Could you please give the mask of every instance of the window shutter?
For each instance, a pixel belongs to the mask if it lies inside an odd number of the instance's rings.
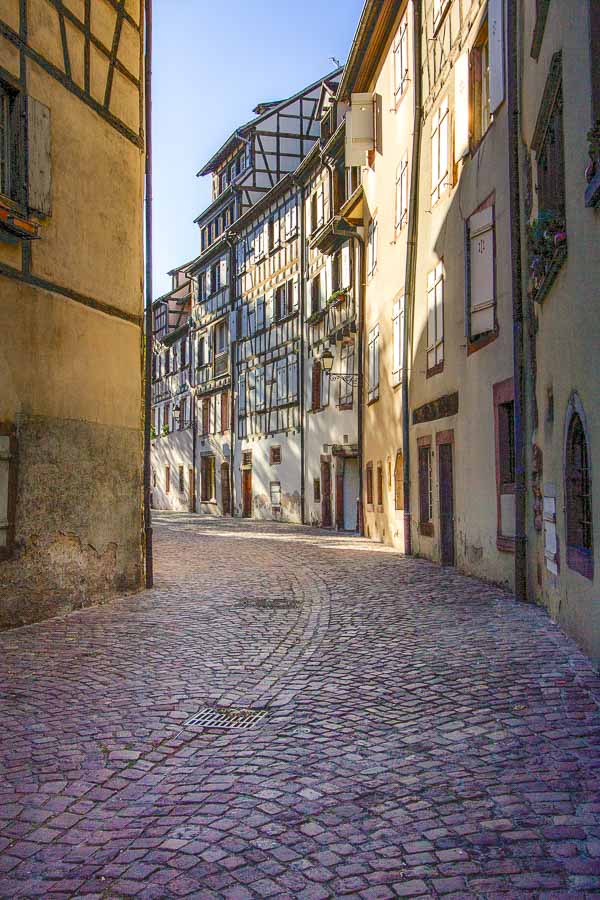
[[[342,282],[340,286],[342,288],[351,288],[351,274],[350,251],[350,244],[347,243],[343,245],[341,252],[342,256],[341,269],[341,278]]]
[[[324,192],[322,184],[317,193],[317,224],[322,226],[324,219]]]
[[[436,269],[436,278],[438,279],[435,292],[436,322],[436,364],[443,361],[444,318],[443,311],[443,301],[444,281],[442,275],[442,264],[440,263]]]
[[[45,216],[50,215],[52,211],[51,198],[51,125],[50,110],[45,105],[31,97],[27,97],[28,177],[28,205],[31,210]]]
[[[436,362],[435,357],[435,269],[428,274],[428,290],[427,294],[428,306],[427,331],[427,368],[430,369],[434,367]]]
[[[448,102],[446,98],[440,110],[442,120],[440,124],[439,139],[439,172],[440,176],[448,172],[448,168],[449,156],[448,152],[449,144],[449,125]],[[441,187],[441,191],[448,185],[443,183]],[[446,177],[446,183],[450,179]]]
[[[268,325],[274,322],[275,307],[275,291],[270,291],[267,296],[266,311],[266,324]]]
[[[220,259],[220,286],[222,287],[228,284],[228,263],[227,258]]]
[[[238,334],[237,323],[239,310],[237,311],[232,311],[229,316],[229,332],[231,341],[234,341],[238,339]],[[243,336],[240,333],[239,337]]]
[[[454,161],[460,160],[469,151],[469,53],[464,53],[456,60],[455,71],[455,134]]]
[[[345,158],[347,166],[365,166],[365,156],[368,150],[372,149],[374,145],[374,107],[372,93],[356,93],[351,96],[351,107],[346,116],[346,151]]]
[[[488,0],[488,22],[490,69],[490,112],[493,114],[504,100],[504,43],[503,0]]]
[[[400,367],[400,301],[395,301],[393,308],[393,366],[392,371],[394,376],[394,382],[396,382]]]
[[[244,305],[242,308],[242,314],[241,333],[240,338],[245,338],[249,335],[248,318],[248,306]]]
[[[311,218],[311,204],[310,200],[305,204],[306,216],[306,234],[310,235],[312,231],[312,227],[317,223],[312,223]]]
[[[495,293],[494,288],[494,222],[493,207],[488,207],[470,217],[469,224],[470,318],[470,333],[471,337],[493,330],[495,325],[494,318]]]
[[[314,360],[312,370],[312,409],[317,411],[321,406],[321,364],[319,360]]]
[[[297,275],[293,278],[292,285],[292,310],[297,311],[299,307],[299,276]]]

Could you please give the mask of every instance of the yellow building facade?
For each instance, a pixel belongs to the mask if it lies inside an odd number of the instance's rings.
[[[0,7],[0,545],[0,627],[29,622],[141,586],[142,571],[142,351],[143,275],[142,211],[144,164],[143,94],[143,1],[84,0],[1,0]]]

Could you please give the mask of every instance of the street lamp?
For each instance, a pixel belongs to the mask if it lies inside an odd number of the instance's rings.
[[[331,371],[333,366],[334,357],[330,350],[327,349],[323,351],[320,357],[320,362],[324,371],[327,372],[330,380],[334,381],[338,380],[343,382],[348,385],[354,384],[358,384],[361,378],[360,373],[334,373]]]
[[[176,403],[173,407],[173,418],[177,426],[180,424],[181,410],[180,403]]]

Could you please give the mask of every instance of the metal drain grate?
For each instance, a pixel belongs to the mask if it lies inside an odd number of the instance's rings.
[[[280,597],[275,597],[271,598],[244,598],[235,605],[239,608],[253,608],[267,610],[286,610],[296,608],[300,606],[300,602],[294,598]]]
[[[193,726],[222,729],[247,729],[253,727],[266,717],[267,709],[249,709],[229,707],[204,707],[184,723],[184,727]]]

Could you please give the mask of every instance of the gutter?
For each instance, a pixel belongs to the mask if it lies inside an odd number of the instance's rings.
[[[307,344],[305,340],[305,330],[307,326],[305,320],[306,294],[306,281],[305,277],[306,265],[306,248],[304,197],[304,188],[299,182],[293,181],[296,186],[298,200],[298,218],[300,226],[300,354],[299,381],[299,392],[300,408],[299,412],[300,428],[301,472],[301,523],[306,525],[306,477],[305,468],[306,456],[305,435],[308,425],[308,420],[305,416],[305,348]]]
[[[152,303],[153,286],[152,281],[153,244],[152,223],[152,24],[152,0],[145,0],[146,27],[145,32],[145,120],[146,142],[145,165],[145,227],[146,231],[145,264],[145,317],[144,402],[144,422],[143,507],[145,566],[145,585],[147,589],[153,587],[153,555],[152,522],[150,504],[151,482],[151,417],[152,395],[152,354],[153,348]]]
[[[235,514],[235,476],[234,472],[236,429],[235,413],[236,405],[236,386],[237,382],[235,360],[237,344],[237,332],[235,341],[231,340],[231,318],[235,311],[235,304],[237,283],[235,243],[227,232],[226,240],[229,250],[230,296],[230,320],[228,324],[230,353],[230,406],[229,411],[230,423],[230,445],[229,478],[230,503],[229,515],[233,518]]]
[[[513,372],[514,396],[515,486],[515,596],[521,601],[527,601],[527,555],[526,512],[527,496],[525,419],[526,385],[523,302],[521,220],[521,204],[519,174],[520,124],[519,91],[519,0],[507,0],[507,83],[509,199],[511,253],[511,282],[513,298]]]
[[[411,181],[409,203],[409,217],[405,277],[404,318],[403,353],[404,367],[401,392],[402,402],[403,487],[404,549],[405,555],[412,555],[411,491],[410,432],[409,373],[410,353],[412,349],[411,339],[414,315],[418,228],[420,164],[421,141],[423,120],[422,97],[421,56],[422,0],[413,0],[413,73],[414,95],[414,129],[411,159]]]

